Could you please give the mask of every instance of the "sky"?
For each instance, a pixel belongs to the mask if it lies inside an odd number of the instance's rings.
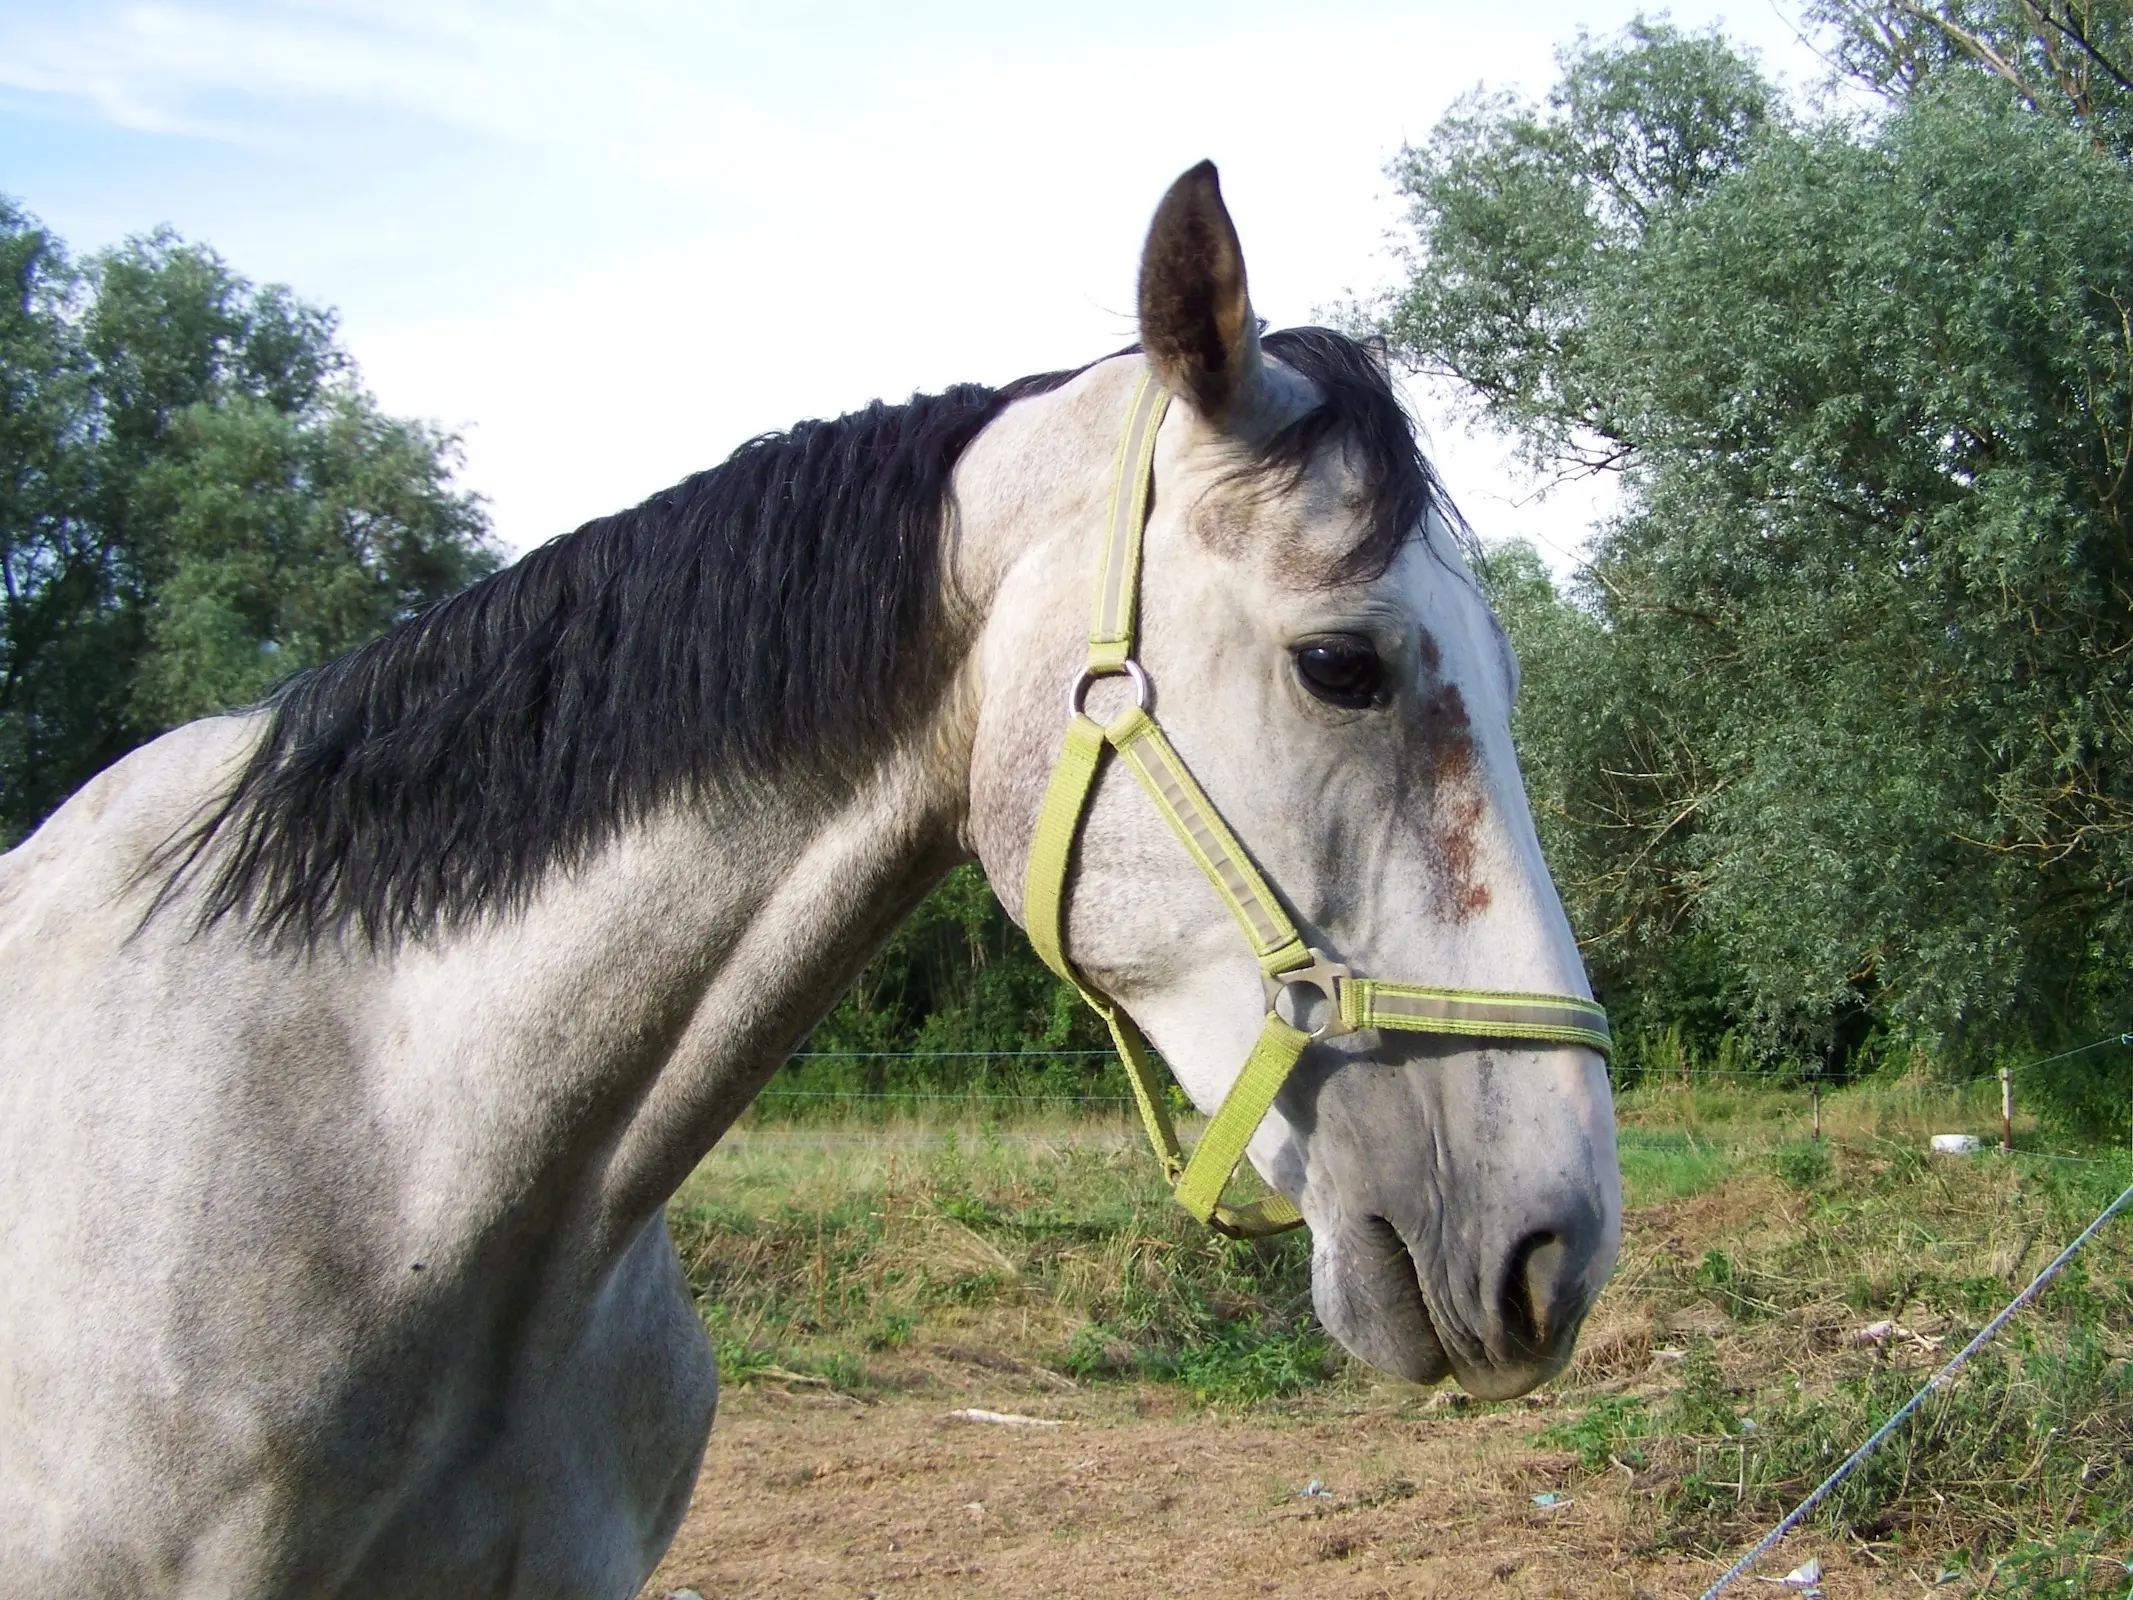
[[[1276,326],[1294,324],[1395,281],[1388,240],[1402,213],[1385,165],[1476,85],[1541,95],[1563,42],[1619,29],[1640,9],[1626,0],[1528,0],[1527,4],[1221,3],[934,4],[470,3],[466,0],[159,0],[0,0],[0,188],[83,252],[165,223],[217,249],[240,273],[338,309],[344,341],[387,410],[438,421],[464,438],[463,483],[485,496],[500,539],[520,551],[714,463],[753,434],[913,391],[1075,365],[1130,342],[1138,250],[1155,202],[1177,172],[1212,156],[1243,240],[1255,307]],[[1440,393],[1413,396],[1446,483],[1484,538],[1530,537],[1563,569],[1609,503],[1604,484],[1539,497],[1500,441],[1461,427]],[[1794,30],[1797,0],[1674,5],[1678,24],[1720,24],[1784,82],[1811,85],[1823,68]]]

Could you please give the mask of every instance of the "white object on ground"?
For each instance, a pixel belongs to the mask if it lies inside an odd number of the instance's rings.
[[[1977,1136],[1970,1134],[1933,1134],[1930,1141],[1931,1151],[1936,1154],[1955,1155],[1976,1153],[1980,1148],[1980,1142]]]
[[[1940,1350],[1945,1342],[1942,1336],[1924,1334],[1885,1318],[1854,1331],[1850,1342],[1859,1345],[1882,1345],[1893,1339],[1915,1345],[1922,1351],[1929,1354]]]
[[[1064,1425],[1061,1420],[1037,1418],[1024,1415],[972,1408],[952,1411],[946,1414],[950,1419],[1015,1427],[1057,1428]]]
[[[1816,1594],[1820,1592],[1818,1587],[1822,1578],[1822,1570],[1818,1558],[1811,1557],[1781,1578],[1763,1578],[1758,1581],[1767,1584],[1803,1590]]]

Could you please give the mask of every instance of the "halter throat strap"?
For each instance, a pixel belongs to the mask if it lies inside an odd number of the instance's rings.
[[[1372,1029],[1583,1046],[1607,1056],[1611,1043],[1605,1011],[1592,1001],[1572,996],[1430,988],[1361,978],[1304,941],[1289,913],[1156,723],[1150,681],[1134,657],[1141,558],[1153,484],[1153,451],[1170,395],[1146,370],[1134,390],[1118,449],[1085,665],[1069,687],[1067,728],[1042,807],[1028,865],[1024,921],[1034,949],[1105,1022],[1126,1069],[1147,1134],[1180,1205],[1201,1221],[1232,1237],[1258,1237],[1296,1227],[1304,1220],[1288,1199],[1276,1194],[1240,1206],[1222,1199],[1248,1144],[1306,1046],[1315,1038]],[[1268,1007],[1257,1042],[1189,1158],[1184,1155],[1145,1038],[1124,1008],[1086,982],[1064,954],[1064,926],[1073,848],[1103,764],[1113,756],[1130,770],[1235,919],[1260,966]],[[1105,724],[1082,709],[1091,682],[1124,675],[1134,688],[1134,704]],[[1304,1021],[1314,993],[1316,1020],[1308,1031],[1280,1014],[1283,995],[1291,996],[1291,1016]]]

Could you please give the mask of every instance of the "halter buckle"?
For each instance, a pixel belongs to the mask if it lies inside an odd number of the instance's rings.
[[[1126,676],[1133,689],[1136,707],[1145,714],[1152,709],[1152,685],[1144,669],[1134,659],[1127,657],[1113,670],[1081,669],[1070,683],[1067,696],[1069,718],[1083,715],[1083,703],[1090,687],[1100,677]]]
[[[1278,974],[1262,974],[1269,1011],[1291,1027],[1296,1027],[1314,1041],[1356,1032],[1342,1017],[1337,985],[1352,978],[1348,967],[1331,959],[1324,951],[1309,946],[1310,963]],[[1291,998],[1289,1016],[1282,1013],[1281,1002],[1295,988],[1313,989],[1320,996],[1325,1014],[1316,1027],[1306,1028],[1303,1020],[1309,1015]]]

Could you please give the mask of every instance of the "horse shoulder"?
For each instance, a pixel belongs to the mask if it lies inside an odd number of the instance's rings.
[[[228,788],[264,723],[261,715],[240,713],[203,719],[171,731],[129,753],[89,781],[15,848],[0,855],[0,948],[14,933],[49,928],[54,920],[80,932],[97,920],[135,925],[156,890],[155,858],[165,845],[185,832]]]

